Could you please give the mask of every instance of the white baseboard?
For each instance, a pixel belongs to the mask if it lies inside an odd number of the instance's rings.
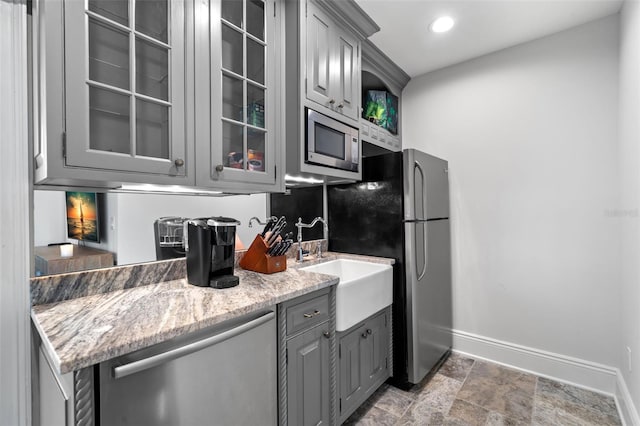
[[[494,339],[458,330],[453,330],[453,351],[465,353],[473,357],[484,359],[555,380],[613,396],[616,400],[620,415],[626,425],[640,426],[640,418],[622,375],[617,368],[559,354]]]
[[[623,420],[625,425],[634,426],[640,426],[640,417],[625,382],[621,372],[617,370],[618,375],[617,378],[617,387],[615,396],[620,415]]]

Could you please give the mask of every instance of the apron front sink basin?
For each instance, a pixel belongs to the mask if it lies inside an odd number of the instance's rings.
[[[365,319],[384,308],[392,304],[393,298],[393,279],[392,266],[388,265],[348,259],[340,259],[300,268],[300,270],[338,276],[340,280],[337,286],[336,297],[336,331],[345,331]]]

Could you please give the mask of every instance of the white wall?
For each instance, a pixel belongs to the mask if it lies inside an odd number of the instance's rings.
[[[34,246],[45,246],[48,244],[68,241],[67,237],[66,222],[66,207],[64,191],[51,191],[35,190],[34,195]]]
[[[464,332],[612,366],[620,363],[619,236],[619,219],[613,216],[617,207],[617,142],[618,24],[615,16],[412,79],[402,94],[403,143],[449,160],[450,170],[454,295],[454,328]]]
[[[626,1],[621,13],[620,52],[620,148],[619,156],[620,172],[620,197],[619,208],[626,213],[618,218],[622,229],[622,271],[621,275],[622,297],[621,301],[622,311],[622,336],[620,348],[620,367],[631,397],[636,403],[636,408],[640,408],[640,211],[640,53],[640,3],[633,1]],[[629,369],[627,347],[632,350],[631,372]],[[636,413],[636,422],[640,423]]]
[[[106,213],[102,220],[106,222],[106,235],[101,236],[102,243],[99,247],[114,252],[119,265],[155,260],[155,252],[153,222],[160,217],[169,216],[178,216],[190,218],[208,216],[226,216],[238,219],[242,224],[236,231],[245,246],[249,246],[261,226],[248,227],[249,218],[256,216],[263,220],[266,215],[266,194],[216,197],[144,194],[130,194],[114,193],[105,195]],[[35,246],[45,245],[56,242],[66,241],[66,224],[64,191],[34,191],[34,224]]]

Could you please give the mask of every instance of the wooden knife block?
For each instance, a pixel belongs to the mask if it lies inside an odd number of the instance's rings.
[[[270,274],[286,270],[287,266],[287,261],[286,256],[271,256],[267,254],[268,247],[262,236],[257,234],[251,245],[238,264],[244,269],[266,274]]]

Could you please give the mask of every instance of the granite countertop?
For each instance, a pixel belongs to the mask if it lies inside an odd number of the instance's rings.
[[[131,276],[144,275],[139,272],[129,272],[141,266],[112,268],[95,272],[109,278],[101,278],[108,290],[92,290],[88,294],[68,295],[70,287],[80,288],[70,277],[79,282],[85,281],[83,290],[88,286],[96,287],[90,273],[62,276],[56,284],[58,292],[65,295],[48,295],[43,283],[52,284],[45,278],[32,281],[32,308],[32,320],[42,340],[42,344],[56,370],[62,374],[83,368],[192,332],[269,307],[304,294],[337,284],[338,277],[296,270],[300,266],[305,266],[338,258],[351,258],[375,262],[392,264],[394,260],[346,254],[326,253],[321,260],[310,259],[299,265],[290,258],[287,271],[267,275],[236,268],[235,272],[240,278],[240,285],[225,290],[190,285],[185,278],[132,284]],[[163,267],[168,263],[156,262]],[[118,281],[119,288],[111,283]]]

